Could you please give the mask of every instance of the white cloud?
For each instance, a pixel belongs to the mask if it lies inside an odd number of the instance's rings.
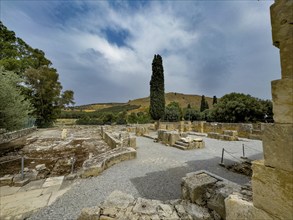
[[[265,75],[269,78],[276,78],[272,70],[277,71],[278,59],[276,53],[271,54],[270,38],[269,3],[223,2],[216,3],[204,2],[151,1],[142,7],[132,8],[131,2],[83,1],[76,1],[72,6],[72,14],[65,10],[63,2],[43,2],[36,4],[28,1],[26,6],[17,2],[13,5],[6,2],[2,3],[4,12],[1,18],[8,27],[32,46],[44,50],[59,72],[61,81],[66,89],[74,89],[77,103],[84,104],[94,99],[87,96],[78,85],[86,85],[90,94],[96,94],[89,89],[110,89],[99,93],[106,97],[96,97],[96,101],[122,101],[148,95],[153,55],[158,53],[163,56],[166,90],[170,91],[222,96],[227,92],[238,91],[244,91],[262,97],[268,97],[271,91],[263,91],[268,88],[254,88],[244,85],[251,83],[246,74],[254,75],[256,71],[262,71],[256,81]],[[105,33],[106,29],[126,31],[125,45],[119,46],[108,39]],[[265,51],[267,61],[258,56],[263,55],[264,48],[270,48]],[[269,60],[271,67],[265,65]],[[17,13],[18,17],[13,17],[13,13]],[[113,8],[114,3],[120,5]]]

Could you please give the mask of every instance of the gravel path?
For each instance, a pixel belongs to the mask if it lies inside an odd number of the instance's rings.
[[[171,147],[167,147],[159,143],[155,143],[150,139],[139,137],[137,139],[137,159],[123,162],[113,166],[102,173],[100,176],[87,179],[78,180],[71,189],[50,206],[44,208],[31,216],[30,220],[49,219],[55,220],[62,219],[76,219],[82,208],[99,205],[112,191],[119,190],[131,194],[135,197],[143,197],[153,199],[166,200],[180,198],[181,194],[180,189],[181,178],[187,173],[199,170],[207,170],[215,174],[234,182],[241,184],[247,183],[250,179],[245,176],[228,171],[224,168],[218,165],[223,147],[228,151],[233,153],[233,157],[225,153],[224,160],[224,164],[230,164],[238,160],[242,153],[242,143],[247,146],[245,152],[246,156],[250,159],[258,159],[262,158],[262,141],[244,139],[240,141],[234,142],[222,141],[203,137],[206,145],[205,149],[199,149],[184,151]]]

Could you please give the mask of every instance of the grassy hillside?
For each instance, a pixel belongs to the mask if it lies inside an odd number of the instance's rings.
[[[171,92],[170,93],[166,93],[165,96],[166,105],[173,101],[176,102],[178,102],[181,108],[186,108],[189,103],[193,109],[194,108],[200,109],[201,96],[197,95],[191,95],[179,93],[175,93]],[[137,105],[141,107],[138,109],[133,110],[130,112],[137,112],[146,110],[149,107],[150,99],[149,97],[145,97],[147,98],[143,98],[132,100],[131,100],[127,103],[130,105]],[[212,106],[213,99],[210,97],[205,97],[208,102],[210,109]]]
[[[129,112],[138,112],[147,110],[149,108],[150,98],[148,97],[144,97],[146,98],[142,98],[131,100],[127,103],[98,103],[74,107],[74,110],[79,110],[87,112],[99,111],[100,112],[108,112],[114,110],[116,113],[118,109],[121,110],[125,110]],[[200,108],[201,96],[197,95],[190,95],[179,93],[175,93],[171,92],[165,94],[166,105],[173,101],[178,102],[181,108],[186,108],[189,103],[191,107],[199,109]],[[210,97],[206,97],[206,101],[207,100],[210,107],[211,109],[212,105],[212,98]]]

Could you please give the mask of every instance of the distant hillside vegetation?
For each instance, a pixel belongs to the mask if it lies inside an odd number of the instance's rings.
[[[118,109],[121,110],[125,110],[129,112],[127,113],[136,112],[141,112],[147,110],[149,107],[150,100],[149,96],[144,98],[140,98],[128,101],[127,103],[98,103],[79,106],[74,107],[74,110],[79,110],[87,112],[99,111],[100,112],[112,112],[113,109],[116,114]],[[181,108],[185,108],[190,104],[192,108],[200,109],[201,95],[191,95],[179,93],[170,92],[165,94],[166,105],[167,105],[171,102],[178,102]],[[212,102],[214,100],[210,97],[205,97],[205,98],[208,102],[210,108],[212,108]]]
[[[201,97],[200,95],[191,95],[179,93],[169,92],[171,93],[166,93],[165,96],[166,105],[167,105],[171,102],[178,102],[180,106],[182,109],[185,108],[190,104],[192,108],[200,109]],[[150,99],[149,97],[144,97],[146,98],[141,98],[133,100],[131,100],[127,103],[130,105],[139,105],[140,107],[141,108],[130,111],[132,112],[137,112],[146,110],[149,107]],[[213,98],[209,97],[205,97],[205,98],[208,102],[210,108],[212,108],[212,106]]]

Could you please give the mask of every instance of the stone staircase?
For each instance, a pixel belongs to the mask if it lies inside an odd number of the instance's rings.
[[[205,146],[204,143],[203,139],[202,138],[190,139],[186,138],[182,138],[178,140],[177,140],[173,146],[174,147],[182,150],[186,150],[202,148]]]
[[[177,140],[179,141],[176,141],[174,145],[173,146],[173,147],[183,150],[188,150],[189,148],[189,143],[187,143],[181,140]]]

